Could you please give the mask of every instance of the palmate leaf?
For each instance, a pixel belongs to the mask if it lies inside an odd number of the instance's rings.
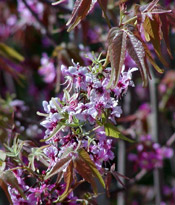
[[[89,12],[94,6],[97,0],[76,0],[73,10],[71,18],[69,20],[66,25],[70,27],[68,27],[68,32],[75,28],[81,21],[82,20],[87,16]]]
[[[111,29],[108,34],[108,47],[109,57],[111,64],[111,68],[112,68],[110,81],[107,87],[111,87],[113,83],[113,87],[115,87],[117,85],[121,71],[122,67],[124,63],[126,50],[126,42],[127,36],[126,32],[116,27],[115,27]]]
[[[147,64],[146,59],[146,54],[142,42],[135,36],[133,32],[135,29],[133,26],[129,25],[121,29],[117,28],[113,28],[109,31],[108,38],[108,47],[109,57],[111,64],[112,69],[110,81],[107,87],[110,88],[111,86],[115,87],[117,85],[122,66],[124,63],[126,50],[127,51],[131,57],[135,62],[140,70],[143,81],[143,85],[146,86],[148,82],[148,76],[151,78]]]

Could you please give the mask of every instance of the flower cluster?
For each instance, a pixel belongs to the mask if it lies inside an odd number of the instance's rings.
[[[173,155],[173,151],[171,148],[167,147],[161,147],[160,144],[153,142],[150,136],[148,134],[147,136],[143,136],[140,141],[137,145],[137,154],[130,153],[128,157],[130,161],[133,161],[136,169],[139,168],[143,169],[150,170],[154,168],[159,168],[163,166],[163,160],[166,158],[171,158]]]
[[[119,97],[126,92],[129,85],[133,85],[131,79],[132,72],[137,69],[132,69],[127,72],[122,71],[118,85],[116,88],[106,89],[109,80],[110,68],[108,68],[101,72],[99,66],[94,65],[93,67],[84,67],[74,63],[74,65],[69,67],[62,66],[61,69],[63,76],[65,76],[67,86],[64,90],[64,94],[62,99],[57,98],[53,98],[48,102],[44,101],[43,106],[46,113],[46,119],[41,124],[46,128],[45,137],[46,142],[53,145],[46,149],[47,151],[54,161],[58,160],[56,156],[61,156],[66,148],[76,149],[80,141],[80,147],[83,147],[89,153],[91,158],[95,163],[99,170],[101,170],[103,161],[113,160],[114,156],[111,150],[112,143],[112,139],[108,139],[102,125],[103,118],[107,117],[111,121],[116,125],[116,118],[120,117],[122,110],[118,103]],[[55,148],[60,144],[58,151],[56,153]],[[74,92],[71,96],[72,89]]]

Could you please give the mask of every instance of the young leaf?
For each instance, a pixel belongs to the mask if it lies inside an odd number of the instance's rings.
[[[87,182],[91,184],[93,192],[96,194],[97,194],[97,188],[95,180],[93,173],[91,169],[87,164],[85,161],[84,161],[79,157],[75,159],[74,162],[74,167],[80,176],[84,178]]]
[[[70,19],[67,23],[66,25],[69,26],[68,31],[68,32],[75,28],[81,21],[82,20],[86,17],[91,9],[95,5],[96,1],[97,0],[76,0],[72,14],[71,18]]]
[[[11,185],[11,187],[15,188],[19,193],[21,196],[22,197],[26,200],[26,197],[23,191],[19,185],[17,180],[13,172],[9,170],[6,171],[2,173],[1,172],[0,179],[2,180],[7,184]]]
[[[73,162],[71,161],[68,166],[65,173],[64,174],[64,182],[66,183],[66,187],[64,192],[63,193],[59,198],[60,201],[64,200],[67,196],[69,193],[70,192],[68,192],[71,186],[73,179]]]
[[[8,191],[8,187],[6,183],[0,178],[0,186],[3,190],[5,193],[8,200],[10,204],[13,204],[11,197]]]
[[[95,164],[94,163],[91,159],[88,153],[82,148],[78,150],[79,155],[84,162],[85,162],[87,166],[89,166],[92,171],[92,172],[94,175],[95,176],[96,176],[104,188],[105,188],[105,184],[103,179],[100,173],[97,169]]]
[[[72,157],[70,156],[66,156],[68,157],[63,158],[57,162],[51,170],[45,177],[44,179],[46,180],[50,178],[54,175],[60,172],[67,167],[72,159]]]
[[[121,71],[122,67],[124,63],[126,50],[126,42],[127,36],[126,32],[116,27],[115,27],[111,29],[108,34],[108,47],[109,57],[111,64],[111,68],[112,68],[110,81],[107,87],[111,87],[114,82],[114,87],[117,85]]]
[[[161,24],[160,19],[158,15],[154,15],[154,18],[153,16],[151,20],[147,15],[143,24],[143,25],[145,33],[145,37],[148,41],[150,40],[154,47],[154,49],[161,62],[166,66],[168,66],[167,62],[165,60],[162,55],[160,44],[161,43],[160,40],[161,42],[160,33],[160,26]]]
[[[170,25],[167,19],[166,15],[160,14],[162,15],[159,15],[161,22],[161,29],[163,34],[163,38],[165,42],[167,47],[167,51],[170,57],[173,58],[171,53],[170,44],[169,35],[169,31]]]
[[[146,56],[152,65],[156,70],[157,72],[162,73],[164,72],[155,62],[149,49],[146,44],[143,40],[138,32],[135,32],[134,35],[141,41],[145,51],[146,55]],[[149,76],[151,79],[150,73]],[[149,73],[149,70],[148,71]]]
[[[65,127],[65,126],[60,123],[56,126],[56,127],[48,138],[40,140],[42,142],[44,142],[49,140],[56,135],[59,131]]]
[[[135,142],[134,141],[122,135],[119,131],[116,126],[111,123],[108,122],[107,124],[106,122],[104,126],[106,135],[111,137],[123,139],[124,140],[133,143],[131,142]]]
[[[141,41],[137,38],[130,32],[128,32],[127,45],[127,49],[129,54],[135,62],[140,70],[143,81],[143,85],[146,86],[147,86],[148,81],[148,77],[147,77],[149,74],[148,68],[146,62],[146,57],[143,45]]]

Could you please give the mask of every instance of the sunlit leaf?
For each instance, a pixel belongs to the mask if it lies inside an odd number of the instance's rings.
[[[68,31],[68,32],[75,28],[81,21],[82,20],[86,17],[93,6],[95,5],[96,1],[97,0],[76,0],[72,14],[71,18],[70,19],[67,23],[66,25],[69,26]]]
[[[108,122],[107,124],[106,122],[104,126],[106,135],[114,138],[119,138],[126,141],[131,142],[131,143],[134,142],[134,141],[122,135],[120,131],[118,130],[116,126],[111,123]]]
[[[148,68],[146,62],[146,56],[144,48],[142,42],[137,38],[130,32],[128,32],[127,45],[127,50],[132,59],[134,60],[138,67],[141,73],[141,74],[143,81],[143,85],[146,86],[148,82],[148,78],[149,74]]]
[[[68,0],[61,0],[57,1],[52,3],[53,6],[66,2]]]
[[[49,137],[45,139],[39,140],[42,142],[48,141],[49,140],[56,135],[59,131],[65,127],[65,126],[60,123],[55,127],[55,128]]]
[[[139,32],[135,33],[135,36],[141,41],[145,51],[147,59],[148,59],[154,68],[155,68],[157,72],[162,73],[164,72],[163,69],[160,68],[157,64],[153,58],[151,53],[148,47],[141,37],[139,33],[137,33]],[[151,76],[150,77],[151,79]]]
[[[105,184],[103,179],[100,173],[97,169],[95,164],[94,163],[91,159],[89,155],[84,149],[80,149],[78,152],[80,157],[85,161],[87,165],[91,168],[92,172],[98,179],[104,188],[105,188]]]
[[[157,55],[161,61],[165,66],[168,66],[167,62],[165,60],[162,55],[160,43],[161,43],[160,32],[160,25],[161,25],[160,21],[159,16],[157,16],[155,15],[151,20],[147,15],[143,24],[143,25],[145,33],[145,36],[147,40],[150,40],[154,47],[154,49]],[[149,35],[149,39],[148,37]]]
[[[92,188],[94,193],[97,194],[97,188],[94,175],[92,169],[90,167],[82,158],[79,157],[75,159],[74,162],[74,167],[80,176],[84,178],[87,182],[91,184]]]

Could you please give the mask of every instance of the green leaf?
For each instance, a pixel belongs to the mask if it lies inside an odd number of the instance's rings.
[[[105,184],[103,179],[100,173],[97,169],[95,164],[94,163],[91,159],[88,153],[82,148],[78,150],[78,153],[80,157],[84,160],[84,163],[85,161],[87,165],[91,168],[92,172],[98,179],[104,188],[105,188]]]
[[[12,48],[3,43],[0,43],[0,55],[4,57],[6,57],[10,59],[19,61],[20,62],[24,61],[24,57]]]
[[[48,141],[49,140],[56,135],[59,131],[65,127],[62,123],[59,123],[53,131],[52,133],[48,138],[40,140],[42,142]]]
[[[6,153],[4,151],[0,150],[0,171],[3,171],[5,169],[6,165],[5,158],[6,160]]]
[[[151,20],[147,15],[143,24],[146,40],[147,38],[148,42],[150,40],[154,47],[154,49],[161,62],[166,66],[168,67],[168,63],[165,60],[162,55],[160,43],[161,43],[160,34],[160,26],[161,24],[160,19],[158,15],[154,15],[154,16]]]
[[[109,123],[109,122],[104,125],[106,135],[111,137],[118,138],[119,138],[126,141],[133,143],[134,141],[122,135],[119,131],[116,126],[111,123]]]

